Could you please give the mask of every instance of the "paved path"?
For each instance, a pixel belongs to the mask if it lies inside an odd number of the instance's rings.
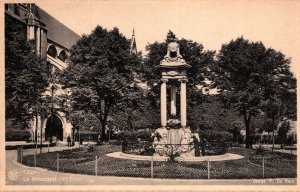
[[[84,175],[65,173],[50,171],[46,169],[32,167],[28,167],[19,163],[16,161],[17,155],[16,150],[10,150],[6,152],[6,184],[9,185],[217,185],[228,185],[226,184],[235,185],[240,185],[244,184],[248,185],[267,184],[295,184],[297,179],[287,179],[289,180],[282,179],[281,183],[276,182],[279,179],[253,180],[204,180],[162,179],[131,178],[125,177],[98,176]],[[54,147],[49,150],[54,151],[66,149],[68,147]],[[34,149],[32,150],[26,150],[26,153],[33,153]]]
[[[226,154],[220,155],[210,156],[190,157],[183,157],[175,158],[180,162],[184,161],[187,162],[195,162],[212,161],[210,162],[216,161],[235,160],[244,158],[245,157],[237,154],[227,153]],[[154,161],[165,161],[169,158],[168,157],[156,156],[147,156],[128,154],[120,152],[114,152],[112,153],[106,154],[106,156],[115,158],[126,159],[134,160],[149,161],[153,160]]]
[[[293,149],[293,150],[282,148],[284,149],[280,149],[280,145],[276,144],[274,150],[276,152],[284,153],[288,154],[297,155],[297,150]],[[266,147],[268,150],[272,150],[272,145],[270,144],[267,145],[263,144],[262,146]]]

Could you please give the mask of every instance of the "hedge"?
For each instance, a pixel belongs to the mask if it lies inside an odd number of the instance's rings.
[[[215,130],[203,130],[202,132],[201,130],[199,134],[200,138],[204,138],[205,139],[209,142],[218,141],[228,142],[232,142],[233,141],[233,137],[232,133],[228,132],[229,131]]]
[[[121,142],[126,141],[131,142],[135,142],[139,140],[139,139],[143,141],[152,141],[151,136],[151,135],[154,131],[149,130],[149,131],[142,129],[144,130],[132,131],[123,131],[116,134],[116,140]]]
[[[24,130],[20,129],[22,130],[14,129],[6,129],[5,134],[5,141],[27,141],[31,138],[31,134],[30,134],[29,130]]]
[[[97,141],[98,139],[98,137],[99,133],[97,132],[80,132],[80,139],[82,141],[89,141],[89,140],[93,141]],[[77,141],[79,140],[78,137],[79,137],[78,134],[79,133],[75,134],[75,140]]]

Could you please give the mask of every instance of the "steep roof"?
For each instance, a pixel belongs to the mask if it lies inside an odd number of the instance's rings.
[[[39,7],[38,6],[38,11],[40,18],[41,21],[46,24],[46,29],[48,30],[47,37],[49,39],[68,49],[69,49],[79,40],[80,36],[76,33],[67,27],[59,21],[45,11]]]

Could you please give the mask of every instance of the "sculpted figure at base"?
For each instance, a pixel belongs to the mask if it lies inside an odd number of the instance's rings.
[[[167,144],[168,130],[165,128],[160,128],[156,129],[156,130],[153,135],[154,139],[153,145],[155,150],[155,154],[154,155],[164,156],[165,152],[164,153],[165,144]]]

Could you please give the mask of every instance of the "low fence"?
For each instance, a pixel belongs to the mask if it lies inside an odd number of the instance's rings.
[[[250,150],[238,148],[231,151],[244,155],[245,158],[236,160],[218,161],[210,161],[209,158],[205,161],[197,162],[177,162],[165,161],[159,162],[151,160],[147,161],[132,160],[113,158],[104,155],[112,151],[111,148],[102,145],[98,151],[89,147],[85,147],[58,152],[48,152],[45,149],[41,155],[37,149],[26,153],[24,149],[18,148],[17,152],[18,156],[18,161],[26,165],[46,168],[55,171],[93,175],[113,176],[132,177],[157,178],[169,178],[192,179],[252,179],[275,178],[296,178],[297,174],[297,163],[296,158],[289,159],[288,153],[285,158],[281,157],[267,158],[263,157],[259,158],[252,158]],[[109,148],[109,150],[103,148],[105,147]]]

